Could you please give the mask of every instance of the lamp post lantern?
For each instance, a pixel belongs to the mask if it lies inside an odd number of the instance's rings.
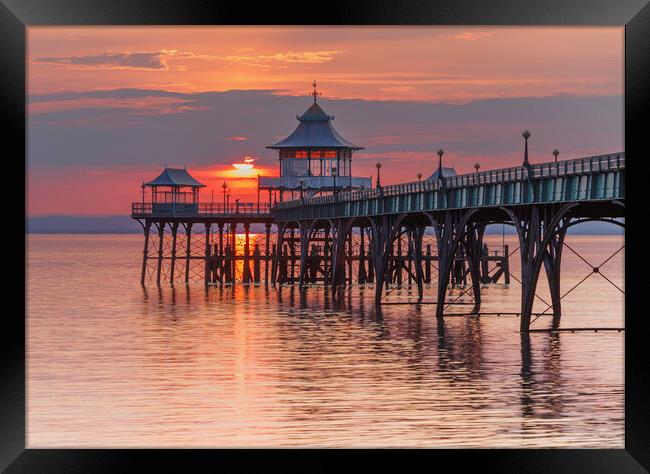
[[[379,188],[381,187],[380,180],[380,170],[382,166],[380,162],[377,162],[376,165],[377,170],[377,174],[376,187]]]
[[[438,178],[441,179],[442,179],[442,156],[444,155],[444,151],[443,149],[439,149],[437,152],[437,154],[439,157],[439,165],[438,169],[439,171],[438,175],[439,174]]]

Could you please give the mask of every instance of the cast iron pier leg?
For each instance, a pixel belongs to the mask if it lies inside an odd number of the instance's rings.
[[[164,234],[164,230],[166,223],[164,222],[157,223],[158,229],[158,234],[159,240],[158,251],[157,272],[156,281],[158,286],[160,286],[161,278],[162,257],[163,251]]]
[[[174,286],[175,265],[176,263],[176,252],[177,232],[179,224],[175,221],[172,225],[172,242],[171,257],[170,280],[170,286]]]
[[[145,284],[145,279],[147,263],[148,256],[149,242],[149,238],[151,226],[151,221],[147,220],[144,226],[144,245],[142,266],[141,277],[141,285],[144,286]]]

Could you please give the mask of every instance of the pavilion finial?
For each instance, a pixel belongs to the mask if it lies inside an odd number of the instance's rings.
[[[309,95],[312,95],[314,99],[314,103],[318,102],[317,101],[317,96],[322,95],[321,93],[317,91],[317,84],[316,80],[314,80],[312,85],[313,89],[313,92]]]

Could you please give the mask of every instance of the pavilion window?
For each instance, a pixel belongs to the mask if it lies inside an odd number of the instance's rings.
[[[320,176],[322,173],[322,161],[320,160],[312,160],[310,164],[310,174],[313,176]]]

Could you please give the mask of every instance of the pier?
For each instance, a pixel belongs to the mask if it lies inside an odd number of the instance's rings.
[[[204,284],[298,284],[301,288],[320,283],[335,295],[353,283],[374,284],[376,304],[382,304],[383,293],[395,285],[411,284],[418,289],[418,301],[423,301],[425,285],[436,282],[437,316],[443,317],[448,287],[470,285],[474,300],[473,313],[480,311],[481,286],[486,283],[509,282],[508,248],[491,253],[483,244],[485,227],[490,224],[508,224],[517,230],[522,273],[521,331],[528,331],[537,282],[543,267],[551,290],[553,316],[559,320],[561,313],[560,279],[562,253],[567,230],[572,226],[589,221],[603,221],[625,227],[619,219],[625,216],[624,178],[625,153],[618,153],[570,160],[472,173],[433,182],[415,182],[279,202],[272,206],[250,203],[236,205],[186,204],[177,209],[167,203],[161,207],[153,203],[132,203],[132,217],[143,225],[144,241],[141,283],[175,284],[203,280]],[[422,245],[426,229],[433,229],[435,244]],[[243,242],[238,242],[238,228],[244,232]],[[264,229],[251,236],[251,226]]]
[[[453,168],[443,168],[443,150],[438,151],[438,169],[426,180],[381,186],[379,162],[375,187],[370,178],[352,176],[352,153],[362,148],[346,140],[332,127],[333,116],[325,114],[316,101],[317,94],[314,83],[314,104],[299,118],[299,127],[286,139],[269,147],[279,152],[280,178],[258,179],[258,202],[230,204],[224,192],[224,204],[199,202],[200,183],[184,169],[165,169],[161,175],[142,186],[142,201],[132,204],[132,217],[142,224],[144,239],[141,284],[174,285],[202,281],[205,286],[242,284],[297,285],[302,290],[319,285],[335,297],[354,284],[374,286],[374,304],[386,304],[385,296],[396,288],[416,288],[418,304],[436,304],[436,316],[440,319],[451,305],[471,305],[471,314],[480,314],[482,286],[492,284],[509,285],[512,277],[521,285],[520,332],[529,332],[535,295],[542,267],[548,281],[551,302],[545,312],[552,311],[554,329],[558,327],[561,315],[561,264],[568,228],[589,221],[601,221],[624,227],[625,207],[625,156],[624,152],[557,161],[558,151],[554,152],[555,161],[531,164],[528,153],[529,131],[524,131],[523,163],[519,166],[481,171],[458,175]],[[518,237],[518,249],[488,248],[483,241],[487,225],[500,224],[514,227]],[[448,290],[455,286],[474,299],[471,304],[448,299]],[[517,252],[522,270],[519,279],[510,272],[509,257]],[[436,285],[434,301],[424,301],[425,287]],[[268,203],[261,203],[259,195],[268,190]],[[599,273],[599,266],[591,265],[593,273]]]

